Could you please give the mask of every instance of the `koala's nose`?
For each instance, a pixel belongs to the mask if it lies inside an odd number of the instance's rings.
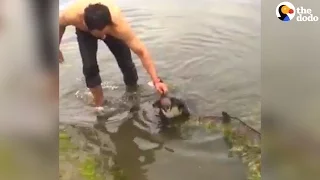
[[[165,97],[166,98],[162,98],[160,101],[160,102],[163,107],[167,107],[171,106],[171,100],[169,98]]]

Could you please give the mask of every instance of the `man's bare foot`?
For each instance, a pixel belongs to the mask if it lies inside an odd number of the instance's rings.
[[[89,91],[90,92],[85,92],[84,95],[84,99],[87,104],[93,107],[94,107],[94,112],[99,115],[102,115],[105,111],[104,107],[102,106],[96,106],[95,103],[93,94]]]
[[[100,106],[99,107],[95,107],[95,113],[98,115],[102,115],[106,112],[105,111],[104,107]]]
[[[91,106],[95,106],[93,94],[90,92],[85,92],[83,98],[85,102],[86,103]]]
[[[98,107],[103,105],[104,104],[104,100],[103,93],[101,86],[99,86],[95,88],[90,88],[90,91],[84,93],[83,99],[87,105],[93,106]]]
[[[90,88],[90,92],[92,93],[94,101],[95,106],[98,107],[103,105],[104,101],[103,91],[101,85],[98,86],[94,88]]]

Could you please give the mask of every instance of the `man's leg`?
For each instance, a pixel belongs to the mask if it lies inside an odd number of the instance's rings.
[[[97,107],[101,107],[103,104],[103,93],[101,85],[101,78],[99,72],[99,67],[97,63],[97,38],[96,38],[89,33],[77,29],[76,31],[79,48],[82,59],[83,65],[83,74],[84,74],[87,87],[89,88],[93,96],[95,105]]]
[[[132,59],[131,52],[128,46],[122,41],[116,38],[111,36],[107,36],[107,37],[104,41],[107,45],[115,57],[117,61],[119,67],[123,75],[123,79],[125,84],[126,84],[127,88],[132,88],[136,89],[137,87],[138,76],[137,71]]]

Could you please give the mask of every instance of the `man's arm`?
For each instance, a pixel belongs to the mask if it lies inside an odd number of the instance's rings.
[[[64,60],[63,54],[62,53],[60,49],[60,46],[61,40],[64,34],[66,28],[69,24],[67,20],[66,16],[63,12],[60,16],[59,14],[59,61],[61,64]]]
[[[62,37],[63,37],[65,30],[68,25],[67,20],[65,14],[61,14],[59,17],[59,45],[60,45]]]
[[[150,54],[146,47],[141,41],[135,34],[123,16],[121,16],[116,24],[115,31],[115,36],[125,41],[129,47],[140,59],[144,67],[150,76],[153,82],[154,83],[155,83],[159,82],[159,78],[156,71],[154,63]]]

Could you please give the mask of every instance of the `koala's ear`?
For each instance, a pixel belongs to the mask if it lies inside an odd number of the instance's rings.
[[[159,108],[155,108],[154,110],[155,116],[159,117],[160,115],[160,109]]]
[[[179,106],[184,104],[182,100],[177,98],[172,97],[170,98],[172,102]]]

